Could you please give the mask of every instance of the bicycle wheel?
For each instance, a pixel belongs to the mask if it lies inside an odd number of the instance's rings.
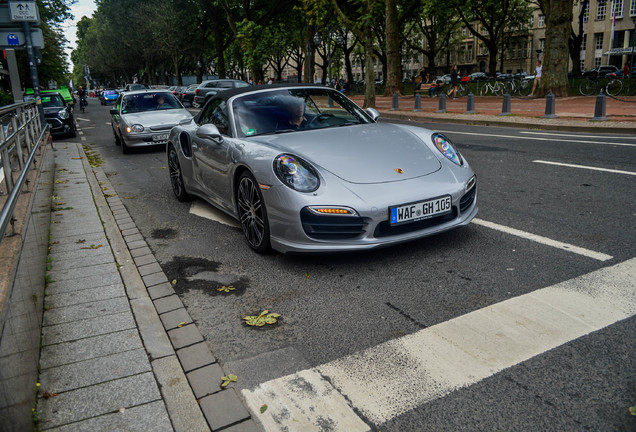
[[[496,81],[493,87],[493,91],[494,95],[499,96],[503,96],[505,92],[505,86],[503,82],[500,81]]]
[[[595,81],[588,79],[583,79],[579,85],[579,90],[580,94],[585,96],[589,96],[593,95],[597,93],[597,84]]]
[[[511,81],[505,81],[501,83],[501,89],[502,95],[505,94],[513,94],[515,89],[515,84]]]
[[[490,86],[487,81],[480,87],[479,91],[479,95],[482,96],[487,96],[491,90]]]
[[[623,85],[622,80],[614,78],[609,81],[606,86],[606,93],[611,96],[617,96],[622,91]]]
[[[521,80],[517,88],[518,93],[522,96],[528,96],[532,90],[532,86],[530,80],[524,79],[525,80]]]

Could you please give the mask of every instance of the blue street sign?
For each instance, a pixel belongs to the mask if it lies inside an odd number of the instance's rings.
[[[18,36],[15,34],[11,34],[7,35],[7,45],[12,46],[19,46],[20,44]]]

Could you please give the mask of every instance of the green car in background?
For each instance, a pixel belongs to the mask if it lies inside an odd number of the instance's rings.
[[[41,94],[48,93],[59,93],[67,104],[72,106],[75,102],[75,99],[69,89],[65,86],[61,86],[60,89],[51,89],[47,90],[41,89],[40,92]],[[32,95],[34,92],[32,88],[27,88],[25,91],[25,95]]]

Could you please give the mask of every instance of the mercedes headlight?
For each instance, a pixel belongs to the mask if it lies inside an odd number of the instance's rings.
[[[448,138],[441,134],[436,133],[432,135],[432,140],[436,148],[448,159],[459,166],[463,166],[463,159],[461,155],[455,148]]]
[[[316,190],[320,184],[318,176],[314,167],[306,161],[296,156],[288,154],[280,154],[274,161],[274,171],[279,179],[287,186],[300,192],[312,192]]]

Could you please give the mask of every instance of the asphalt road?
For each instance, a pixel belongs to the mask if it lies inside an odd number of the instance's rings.
[[[108,109],[92,98],[85,114],[76,113],[81,140],[104,158],[103,168],[170,280],[177,279],[176,290],[223,368],[239,376],[238,389],[253,389],[259,384],[360,353],[481,309],[636,258],[636,203],[633,197],[636,176],[636,138],[627,136],[560,133],[442,124],[423,125],[447,132],[478,175],[478,221],[464,228],[400,246],[361,253],[318,255],[257,255],[245,244],[240,229],[190,213],[192,208],[209,211],[203,202],[181,203],[174,198],[170,186],[164,148],[148,148],[124,156],[114,142]],[[636,404],[636,318],[631,317],[553,348],[473,383],[422,403],[400,407],[379,422],[360,408],[360,417],[381,431],[466,430],[636,430],[636,418],[629,415],[626,408]],[[247,328],[241,318],[267,310],[281,314],[280,324],[267,329]],[[395,382],[384,390],[399,406],[403,365],[395,364]],[[216,291],[223,285],[237,288],[229,294]]]

